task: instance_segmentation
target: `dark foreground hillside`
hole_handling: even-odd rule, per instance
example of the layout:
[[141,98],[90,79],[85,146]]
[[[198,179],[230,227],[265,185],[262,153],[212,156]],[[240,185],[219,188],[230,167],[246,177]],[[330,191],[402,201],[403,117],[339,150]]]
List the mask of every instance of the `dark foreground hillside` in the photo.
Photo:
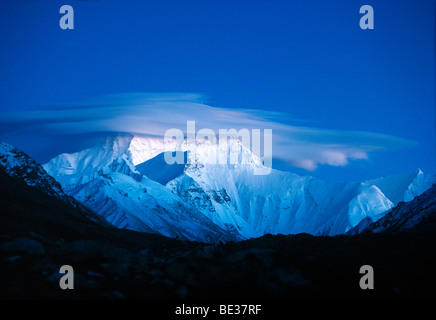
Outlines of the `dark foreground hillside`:
[[[269,235],[246,241],[216,245],[179,241],[161,236],[117,229],[91,221],[71,206],[0,172],[0,299],[130,299],[182,299],[241,298],[245,299],[322,298],[434,298],[432,292],[436,284],[436,266],[435,233],[430,231],[416,233],[347,235],[332,237],[316,237],[304,234],[287,236],[279,235]],[[73,290],[63,290],[59,288],[60,270],[61,265],[72,265],[75,273]],[[361,265],[371,265],[374,269],[374,290],[362,290],[359,286]]]

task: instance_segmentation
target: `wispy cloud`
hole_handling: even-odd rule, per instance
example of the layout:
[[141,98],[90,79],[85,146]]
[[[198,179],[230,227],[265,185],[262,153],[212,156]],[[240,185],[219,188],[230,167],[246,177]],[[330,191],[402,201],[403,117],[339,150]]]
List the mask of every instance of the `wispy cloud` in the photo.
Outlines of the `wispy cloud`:
[[187,121],[195,120],[197,129],[210,128],[216,132],[220,129],[273,129],[273,157],[281,159],[293,166],[311,171],[316,169],[319,165],[345,166],[354,160],[368,159],[375,152],[397,150],[414,146],[417,142],[394,136],[364,131],[326,129],[301,125],[300,121],[293,121],[288,114],[261,110],[233,109],[214,107],[204,104],[205,97],[199,94],[164,93],[160,94],[144,93],[128,93],[124,94],[109,95],[81,102],[54,106],[23,112],[1,114],[0,123],[0,134],[8,136],[18,134],[22,131],[35,132],[46,137],[53,135],[83,135],[104,132],[111,133],[128,133],[152,136],[163,136],[169,128],[178,128],[185,132]]

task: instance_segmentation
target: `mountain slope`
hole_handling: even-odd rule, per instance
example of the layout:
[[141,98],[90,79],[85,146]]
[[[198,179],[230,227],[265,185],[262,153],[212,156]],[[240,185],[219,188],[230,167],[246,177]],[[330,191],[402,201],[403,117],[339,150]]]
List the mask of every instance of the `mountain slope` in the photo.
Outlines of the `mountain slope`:
[[[364,219],[378,220],[400,201],[406,201],[428,189],[436,180],[435,175],[424,174],[420,170],[408,174],[377,179],[360,183],[332,183],[308,176],[301,176],[272,169],[269,175],[256,175],[256,170],[263,167],[261,160],[238,142],[227,145],[213,145],[206,140],[196,142],[195,149],[185,143],[180,147],[189,161],[184,165],[171,166],[166,163],[162,152],[175,150],[175,145],[166,143],[161,139],[134,137],[111,137],[104,144],[73,154],[62,154],[43,166],[48,173],[60,181],[66,192],[87,204],[117,226],[141,230],[146,230],[145,225],[154,230],[170,236],[183,236],[174,231],[182,225],[174,221],[176,216],[189,217],[188,211],[193,213],[199,229],[203,220],[208,222],[207,230],[214,223],[216,232],[227,235],[222,239],[234,237],[250,238],[268,234],[286,234],[307,233],[315,235],[335,235],[345,233]],[[150,218],[150,214],[160,216],[160,207],[168,209],[166,224]],[[136,195],[144,188],[156,191],[147,199]],[[141,198],[149,204],[153,198],[157,205],[141,205]],[[210,164],[211,160],[215,163],[220,159],[227,159],[225,164]],[[184,229],[189,224],[189,220],[183,220]],[[120,197],[123,193],[129,196]]]
[[[424,299],[430,297],[435,284],[434,270],[436,265],[435,232],[422,232],[412,236],[402,233],[388,236],[382,233],[368,233],[355,236],[316,237],[305,234],[293,235],[268,235],[244,241],[213,245],[177,240],[158,235],[104,226],[86,218],[75,208],[35,187],[31,187],[18,177],[12,177],[0,170],[0,293],[0,299],[140,299],[149,310],[163,311],[162,306],[155,300],[180,299],[193,302],[199,299],[269,299],[277,299],[277,306],[286,309],[281,301],[291,298],[344,298],[348,299],[403,298]],[[376,290],[360,290],[358,283],[360,266],[370,263],[376,270]],[[75,290],[61,290],[59,286],[59,267],[64,264],[73,265]],[[169,318],[175,310],[166,308]]]
[[[164,153],[160,153],[155,157],[140,164],[136,165],[136,170],[143,175],[163,185],[165,185],[170,181],[174,179],[183,174],[185,168],[184,164],[175,163],[171,165],[167,164],[164,159]],[[187,161],[187,152],[184,152],[185,164]]]
[[13,146],[3,142],[0,142],[0,170],[5,174],[13,178],[19,179],[29,186],[34,187],[40,190],[51,197],[58,199],[67,204],[75,208],[88,218],[102,224],[106,224],[105,220],[71,196],[67,195],[63,190],[59,182],[58,182],[45,171],[41,165],[25,153]]
[[171,237],[208,242],[228,241],[237,239],[220,228],[197,210],[184,204],[164,186],[145,177],[138,181],[129,176],[117,172],[113,172],[96,178],[85,184],[80,184],[68,192],[89,207],[98,212],[108,221],[116,227],[145,232],[157,233]]
[[160,184],[142,175],[133,164],[139,161],[153,156],[156,150],[162,150],[154,140],[145,138],[142,140],[135,137],[118,137],[107,139],[105,143],[89,149],[73,154],[63,154],[53,159],[44,166],[48,173],[61,182],[66,192],[97,212],[116,227],[155,233],[177,238],[208,242],[219,242],[239,239],[238,235],[229,232],[219,227],[195,208],[184,203],[167,188]]
[[7,175],[14,177],[18,177],[23,180],[27,185],[39,188],[51,196],[69,201],[69,197],[63,192],[60,184],[48,174],[46,172],[36,161],[20,150],[6,143],[0,143],[0,167]]
[[409,202],[400,202],[397,206],[393,208],[382,218],[375,222],[369,221],[362,221],[354,228],[348,234],[355,234],[369,231],[379,233],[379,232],[388,233],[397,233],[407,231],[416,231],[436,230],[436,184],[429,189]]
[[395,205],[401,201],[410,201],[430,188],[435,182],[435,175],[426,175],[419,169],[412,172],[404,174],[389,176],[367,181],[365,183],[377,186]]
[[291,173],[274,170],[268,175],[262,176],[255,176],[250,166],[238,165],[231,169],[224,166],[212,166],[206,165],[198,170],[191,167],[185,170],[185,174],[171,181],[166,185],[186,202],[201,208],[202,212],[220,226],[233,226],[245,237],[256,237],[267,233],[276,234],[292,234],[304,232],[316,235],[333,235],[343,233],[367,216],[376,216],[391,208],[393,204],[378,188],[372,185],[353,183],[330,183],[311,177],[301,177]]

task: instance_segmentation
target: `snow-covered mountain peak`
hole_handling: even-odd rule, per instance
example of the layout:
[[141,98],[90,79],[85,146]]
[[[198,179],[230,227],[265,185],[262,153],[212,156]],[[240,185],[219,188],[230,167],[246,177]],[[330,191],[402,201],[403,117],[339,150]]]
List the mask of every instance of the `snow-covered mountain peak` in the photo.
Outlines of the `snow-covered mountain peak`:
[[[188,157],[185,164],[197,165],[217,165],[222,164],[226,165],[241,164],[247,164],[257,166],[262,166],[262,160],[254,154],[237,139],[229,139],[213,142],[206,139],[197,139],[193,142],[186,139],[179,145],[175,141],[161,138],[133,136],[131,140],[128,150],[133,165],[137,165],[157,156],[157,155],[166,151],[176,151],[187,152]],[[170,156],[176,157],[176,154]]]
[[122,172],[128,175],[132,175],[139,174],[136,170],[132,162],[132,157],[138,157],[136,152],[131,152],[133,136],[117,136],[107,138],[104,142],[94,147],[70,154],[64,153],[52,159],[47,163],[43,167],[50,175],[54,177],[64,185],[76,184],[80,182],[84,183],[91,180],[101,174],[106,174],[110,172]]
[[195,144],[185,141],[177,147],[176,141],[166,141],[162,138],[134,136],[115,136],[107,138],[105,142],[94,147],[70,154],[64,153],[54,158],[44,165],[44,169],[63,184],[76,184],[79,180],[83,183],[92,180],[97,174],[113,172],[122,172],[129,175],[140,175],[135,167],[167,151],[176,151],[187,152],[188,156],[184,158],[187,170],[198,172],[206,166],[211,171],[216,166],[228,166],[232,168],[236,165],[248,165],[253,168],[259,168],[263,166],[261,159],[255,155],[238,141],[227,141],[223,143],[212,143],[206,140],[197,140]]
[[430,188],[436,181],[436,174],[424,174],[420,168],[407,173],[389,176],[366,181],[364,182],[365,184],[376,185],[394,204],[398,204],[401,201],[410,201],[418,195],[422,194],[426,190]]
[[361,222],[348,232],[348,234],[357,234],[363,232],[380,232],[397,233],[403,231],[420,231],[433,230],[436,226],[436,183],[431,188],[426,191],[409,202],[403,202],[398,205],[385,214],[381,219],[374,221],[371,219],[362,220]]
[[148,137],[132,136],[129,143],[127,150],[133,165],[137,165],[153,158],[159,154],[167,150],[171,151],[175,150],[175,143],[169,142],[165,142],[163,138],[153,137]]
[[109,222],[117,227],[149,232],[155,232],[172,237],[209,242],[225,241],[238,239],[239,235],[230,233],[216,225],[196,208],[182,202],[171,190],[141,174],[134,165],[143,160],[151,160],[165,150],[164,140],[131,136],[109,137],[105,142],[91,148],[72,154],[61,154],[44,165],[47,172],[58,180],[62,185],[67,193],[97,212]]
[[[255,155],[238,140],[230,140],[213,143],[206,139],[196,140],[194,144],[185,139],[179,146],[174,139],[166,141],[162,138],[134,136],[109,137],[103,144],[76,153],[59,155],[43,167],[60,182],[67,193],[84,202],[115,225],[140,230],[150,229],[163,234],[181,236],[179,228],[178,215],[182,215],[186,221],[183,226],[191,224],[193,232],[182,236],[194,240],[194,233],[203,229],[195,221],[211,223],[207,230],[215,230],[217,236],[250,238],[267,234],[284,234],[304,232],[317,235],[334,235],[344,233],[366,218],[376,221],[400,201],[409,201],[429,188],[436,180],[435,174],[425,174],[420,170],[405,174],[370,180],[360,183],[335,183],[272,169],[268,175],[256,175],[255,170],[263,167],[262,160]],[[164,151],[182,151],[181,162],[169,165],[167,156],[176,157],[181,155]],[[164,220],[156,217],[163,213],[162,207],[169,212]],[[203,232],[197,239],[207,239]]]

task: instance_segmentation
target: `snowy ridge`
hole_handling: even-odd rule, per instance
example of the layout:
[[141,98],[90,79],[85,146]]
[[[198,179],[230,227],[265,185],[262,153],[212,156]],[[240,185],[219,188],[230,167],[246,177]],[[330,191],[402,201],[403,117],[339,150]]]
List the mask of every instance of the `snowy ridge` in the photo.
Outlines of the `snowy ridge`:
[[397,233],[403,231],[411,231],[434,230],[436,227],[436,184],[431,188],[415,198],[411,201],[407,202],[402,202],[397,206],[393,208],[380,219],[377,221],[373,222],[369,220],[366,221],[362,220],[359,224],[349,231],[349,234],[355,234],[368,231],[375,232],[380,232]]
[[74,198],[66,194],[63,190],[60,183],[58,182],[45,171],[41,165],[25,153],[13,146],[6,143],[0,142],[0,169],[10,176],[22,180],[29,186],[37,188],[50,196],[60,200],[78,209],[83,215],[92,220],[100,223],[107,224],[100,216],[90,210]]
[[333,235],[343,233],[367,216],[375,217],[390,209],[393,205],[378,188],[372,185],[353,183],[330,183],[311,177],[301,177],[291,173],[272,170],[271,174],[263,176],[254,175],[250,167],[240,165],[230,170],[224,166],[205,166],[199,169],[188,168],[183,175],[171,181],[166,185],[185,201],[197,207],[217,224],[223,227],[230,226],[237,229],[244,237],[256,237],[267,233],[276,234],[280,233],[287,234],[304,232],[317,235]]
[[44,166],[48,173],[61,182],[66,192],[97,212],[116,227],[148,232],[158,233],[168,236],[188,240],[211,242],[238,240],[239,236],[226,231],[215,224],[195,208],[184,203],[167,188],[161,184],[150,179],[138,172],[134,164],[143,159],[148,159],[153,157],[155,153],[165,150],[163,140],[135,137],[109,137],[104,144],[72,154],[62,154],[52,160]]
[[[376,179],[359,183],[332,183],[308,176],[299,176],[291,173],[274,170],[268,175],[254,175],[254,168],[262,166],[262,161],[242,145],[236,142],[220,145],[213,145],[208,141],[199,141],[194,145],[182,144],[177,150],[187,152],[187,163],[174,168],[165,163],[163,152],[176,150],[176,144],[156,138],[130,137],[111,137],[103,144],[77,153],[60,155],[43,166],[48,173],[60,181],[66,192],[91,207],[116,226],[138,230],[146,230],[191,240],[212,241],[205,236],[212,229],[216,239],[247,238],[268,234],[291,234],[304,232],[316,235],[333,235],[345,233],[363,220],[377,221],[401,201],[409,201],[429,188],[436,181],[435,174],[425,174],[419,170],[408,174]],[[226,164],[210,164],[211,160],[219,163],[219,159],[227,159]],[[143,189],[151,190],[146,195],[142,195]]]
[[138,174],[131,161],[128,148],[129,148],[132,137],[119,137],[115,139],[107,139],[105,143],[92,148],[86,149],[77,153],[69,154],[64,153],[53,159],[48,163],[43,166],[47,172],[63,185],[73,185],[87,183],[99,175],[110,172],[118,172]]
[[2,168],[9,176],[18,177],[22,179],[30,186],[39,188],[51,196],[62,199],[70,198],[63,192],[61,185],[49,175],[45,171],[42,166],[25,153],[11,145],[1,142],[0,145],[0,165]]
[[[175,163],[171,165],[167,164],[164,159],[164,153],[160,153],[155,157],[136,166],[137,171],[143,175],[148,177],[153,180],[160,183],[160,184],[165,185],[170,181],[174,179],[183,173],[185,168],[185,164],[181,164]],[[187,152],[184,152],[183,157],[186,164],[187,160]]]
[[365,183],[377,186],[395,205],[401,201],[410,201],[414,198],[430,188],[435,181],[435,175],[426,175],[419,169],[407,174],[397,175],[366,181]]
[[79,185],[74,189],[70,191],[75,197],[87,206],[100,213],[105,219],[116,227],[161,234],[167,236],[190,240],[200,240],[208,242],[235,240],[214,224],[198,211],[183,204],[178,198],[162,185],[145,177],[139,182],[129,176],[118,172],[114,172],[97,178],[87,183]]

